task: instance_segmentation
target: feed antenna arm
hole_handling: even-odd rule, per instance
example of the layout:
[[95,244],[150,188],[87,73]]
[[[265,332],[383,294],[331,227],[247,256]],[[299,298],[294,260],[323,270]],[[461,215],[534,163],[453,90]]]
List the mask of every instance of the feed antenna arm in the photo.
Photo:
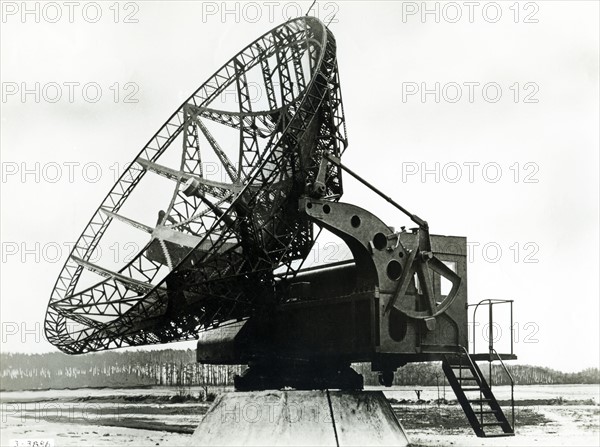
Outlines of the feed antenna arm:
[[[386,309],[387,313],[393,307],[412,318],[419,319],[424,319],[428,327],[432,330],[435,323],[435,318],[450,307],[457,295],[462,279],[433,253],[428,222],[412,213],[342,163],[339,157],[335,157],[330,154],[324,154],[327,159],[384,199],[410,218],[418,226],[416,239],[413,246],[409,248],[409,258],[400,278],[395,292]],[[423,311],[410,310],[403,307],[402,302],[414,274],[416,274],[428,308]],[[431,278],[430,270],[438,274],[452,283],[451,289],[445,299],[436,295]]]

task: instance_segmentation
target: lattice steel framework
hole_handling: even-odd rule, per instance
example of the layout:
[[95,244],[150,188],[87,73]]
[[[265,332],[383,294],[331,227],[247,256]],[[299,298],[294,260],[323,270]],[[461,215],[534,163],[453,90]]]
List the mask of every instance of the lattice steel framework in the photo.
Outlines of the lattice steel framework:
[[[314,242],[312,226],[298,211],[298,199],[315,181],[320,168],[325,167],[325,198],[336,202],[343,193],[339,166],[322,161],[326,154],[339,156],[347,144],[337,68],[335,39],[325,25],[315,18],[301,17],[278,26],[249,45],[226,63],[175,112],[151,139],[125,171],[93,216],[74,247],[58,278],[49,302],[45,323],[47,339],[66,353],[82,353],[126,346],[160,343],[196,338],[200,331],[249,317],[261,306],[273,301],[274,270],[294,273]],[[148,172],[172,179],[175,186],[172,200],[154,228],[120,215],[119,211],[132,192]],[[116,272],[89,261],[111,223],[118,225],[126,224],[151,234],[150,241],[132,260]],[[225,143],[209,129],[208,123],[234,129],[238,132],[238,159],[232,160],[222,148]],[[223,182],[209,180],[203,172],[203,151],[213,151],[227,177]],[[261,74],[260,89],[268,106],[263,110],[254,110],[248,75],[253,68]],[[161,165],[159,160],[179,136],[183,141],[180,167],[172,168]],[[224,111],[216,107],[217,100],[230,87],[237,95],[238,111]],[[100,282],[84,290],[75,288],[84,269],[102,276]],[[162,280],[158,271],[167,267],[169,272]]]

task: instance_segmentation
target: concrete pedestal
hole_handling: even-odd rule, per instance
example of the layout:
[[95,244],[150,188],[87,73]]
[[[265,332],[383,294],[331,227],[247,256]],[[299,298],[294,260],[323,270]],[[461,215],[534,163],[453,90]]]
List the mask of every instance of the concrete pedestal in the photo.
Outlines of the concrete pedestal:
[[389,403],[381,391],[273,391],[223,393],[213,404],[192,436],[191,446],[231,446],[235,445],[254,446],[292,446],[296,445],[311,446],[406,446],[410,443],[400,423],[395,416]]

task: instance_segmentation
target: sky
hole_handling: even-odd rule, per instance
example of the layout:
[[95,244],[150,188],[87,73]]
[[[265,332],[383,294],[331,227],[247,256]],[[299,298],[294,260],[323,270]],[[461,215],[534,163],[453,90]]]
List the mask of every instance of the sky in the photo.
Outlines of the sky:
[[[598,222],[599,184],[599,45],[598,2],[524,2],[351,2],[318,2],[310,13],[329,23],[335,36],[349,143],[343,162],[411,211],[428,220],[433,233],[468,237],[468,291],[471,304],[487,298],[514,300],[514,347],[520,362],[570,371],[599,366],[600,338]],[[28,3],[29,12],[22,10],[22,2],[2,2],[1,43],[1,219],[2,267],[0,286],[2,352],[46,352],[55,350],[43,337],[43,319],[51,290],[72,245],[121,171],[180,104],[224,62],[261,34],[308,9],[311,2],[146,2]],[[411,222],[348,177],[343,200],[362,206],[397,228]],[[509,347],[511,330],[507,321],[499,321],[498,346]],[[342,254],[323,245],[319,253],[333,260]],[[477,343],[484,347],[480,326],[475,328]],[[194,347],[191,342],[171,346]]]

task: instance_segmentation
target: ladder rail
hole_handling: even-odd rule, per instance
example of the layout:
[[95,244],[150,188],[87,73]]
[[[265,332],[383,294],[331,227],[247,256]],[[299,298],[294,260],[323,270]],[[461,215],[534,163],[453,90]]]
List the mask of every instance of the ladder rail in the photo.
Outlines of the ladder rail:
[[[479,391],[480,399],[479,405],[480,423],[483,428],[484,420],[482,393],[482,384],[485,384],[485,380],[480,370],[472,359],[469,354],[468,349],[461,345],[459,345],[459,349],[463,351],[464,354],[459,357],[460,364],[462,365],[462,360],[465,356],[469,363],[469,368],[471,372],[474,376],[477,383],[480,389]],[[459,377],[462,378],[462,367],[459,373]]]
[[484,376],[479,367],[475,362],[471,361],[481,381],[481,385],[482,391],[485,397],[490,400],[489,405],[491,409],[496,411],[496,416],[497,420],[504,420],[507,425],[503,430],[509,430],[507,432],[514,433],[514,424],[510,425],[510,424],[503,411],[500,405],[497,401],[494,395],[491,387],[488,383]]
[[[486,434],[485,427],[498,426],[504,432],[503,436],[509,436],[514,435],[514,379],[502,361],[503,368],[511,381],[511,413],[512,425],[506,417],[491,388],[481,370],[464,346],[459,346],[459,354],[452,360],[445,356],[442,365],[447,377],[470,424],[478,437],[499,436],[499,434]],[[463,386],[463,369],[468,369],[478,386],[478,390]],[[479,399],[466,397],[466,392],[479,390]],[[495,421],[486,420],[485,416],[490,414],[495,417]],[[490,411],[483,411],[484,404],[490,407]],[[473,406],[478,404],[479,411]],[[454,371],[458,368],[458,374]]]
[[511,391],[511,416],[513,431],[515,427],[515,419],[514,390],[515,380],[504,362],[501,357],[493,347],[492,349],[493,353],[497,356],[499,360],[501,365],[508,377],[510,381]]
[[[452,370],[451,365],[447,361],[443,361],[442,367],[457,398],[471,426],[478,437],[483,437],[485,435],[483,428],[467,398],[460,386]],[[454,375],[454,381],[449,379]]]

